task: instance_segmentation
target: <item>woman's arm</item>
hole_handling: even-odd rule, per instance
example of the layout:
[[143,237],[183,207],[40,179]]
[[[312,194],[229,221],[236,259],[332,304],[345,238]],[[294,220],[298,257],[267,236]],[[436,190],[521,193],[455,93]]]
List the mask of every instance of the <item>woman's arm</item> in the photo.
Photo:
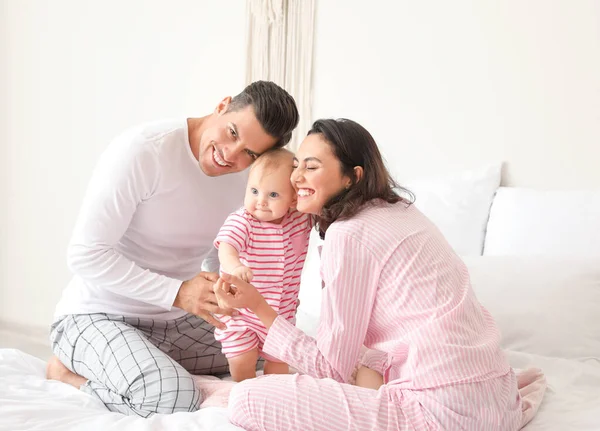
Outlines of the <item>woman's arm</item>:
[[278,316],[277,312],[271,307],[260,293],[250,284],[239,277],[224,272],[214,285],[214,291],[221,306],[232,308],[247,308],[254,312],[268,331],[274,321]]
[[[369,249],[352,237],[332,230],[328,234],[323,251],[322,272],[325,284],[321,318],[317,338],[312,338],[278,315],[251,286],[239,280],[226,276],[216,285],[222,290],[218,295],[228,295],[229,300],[236,298],[235,302],[225,301],[231,307],[248,307],[256,314],[268,330],[267,338],[263,347],[264,352],[289,364],[302,373],[321,378],[332,378],[341,382],[347,382],[355,368],[366,334],[376,293],[381,270],[379,261]],[[228,286],[226,282],[230,282],[239,287],[228,293]]]
[[383,376],[385,375],[385,373],[389,366],[389,356],[387,353],[371,349],[368,349],[363,356],[360,361],[360,365],[374,371]]

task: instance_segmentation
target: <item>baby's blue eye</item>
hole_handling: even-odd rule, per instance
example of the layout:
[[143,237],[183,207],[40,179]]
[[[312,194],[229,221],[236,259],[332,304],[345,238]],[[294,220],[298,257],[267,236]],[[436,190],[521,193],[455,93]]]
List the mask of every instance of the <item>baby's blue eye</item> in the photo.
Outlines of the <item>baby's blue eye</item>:
[[271,192],[269,195],[269,197],[273,198],[277,198],[279,195],[279,194],[275,192]]
[[254,188],[253,189],[252,187],[251,192],[253,195],[257,195],[258,194],[258,190]]

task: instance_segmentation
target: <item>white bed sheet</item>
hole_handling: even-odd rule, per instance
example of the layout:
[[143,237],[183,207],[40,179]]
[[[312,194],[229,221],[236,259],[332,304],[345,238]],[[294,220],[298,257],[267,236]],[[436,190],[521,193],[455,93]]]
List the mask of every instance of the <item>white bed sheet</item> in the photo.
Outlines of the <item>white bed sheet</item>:
[[[229,423],[225,409],[212,407],[193,413],[179,413],[171,415],[156,415],[149,419],[145,419],[108,412],[99,401],[67,385],[44,379],[45,364],[39,359],[14,349],[0,349],[0,430],[48,430],[158,430],[163,429],[228,431],[241,429]],[[572,360],[539,356],[515,352],[508,352],[511,365],[516,368],[539,367],[546,373],[548,388],[543,403],[536,417],[524,430],[528,431],[593,431],[600,431],[600,364],[597,359],[583,360]]]
[[0,349],[0,431],[37,430],[51,431],[76,430],[100,430],[107,431],[112,430],[143,431],[172,429],[179,431],[238,431],[242,429],[231,424],[227,418],[226,408],[209,407],[193,413],[178,413],[170,415],[156,415],[146,419],[109,412],[101,402],[93,397],[63,383],[45,380],[45,363],[39,359],[15,349]]
[[523,430],[528,431],[600,431],[600,361],[594,357],[587,360],[558,358],[511,351],[506,352],[512,367],[522,369],[533,367],[542,369],[546,377],[548,386],[541,406],[536,416]]

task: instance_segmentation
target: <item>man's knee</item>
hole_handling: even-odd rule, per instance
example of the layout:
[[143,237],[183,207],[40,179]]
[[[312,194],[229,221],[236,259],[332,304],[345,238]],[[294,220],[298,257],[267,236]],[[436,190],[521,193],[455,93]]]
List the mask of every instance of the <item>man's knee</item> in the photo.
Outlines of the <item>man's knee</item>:
[[167,368],[157,369],[152,373],[139,380],[140,386],[135,391],[131,399],[132,404],[137,404],[141,410],[148,411],[155,413],[167,414],[179,412],[193,412],[198,410],[202,401],[202,396],[200,391],[196,386],[192,376],[182,369],[178,369],[174,367],[165,367]]
[[186,373],[186,375],[173,376],[163,381],[163,391],[161,394],[161,405],[158,409],[166,410],[166,413],[186,412],[193,412],[198,410],[202,401],[202,396],[200,391],[196,386],[192,376]]

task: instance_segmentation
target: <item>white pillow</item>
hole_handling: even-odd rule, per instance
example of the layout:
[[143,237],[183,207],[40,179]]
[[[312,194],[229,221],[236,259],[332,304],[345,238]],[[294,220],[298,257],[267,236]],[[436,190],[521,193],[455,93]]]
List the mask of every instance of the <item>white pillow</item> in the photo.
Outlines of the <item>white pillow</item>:
[[[600,267],[595,260],[568,260],[549,257],[514,257],[475,256],[463,258],[469,270],[474,291],[479,301],[489,310],[502,332],[502,347],[510,350],[547,356],[569,358],[581,358],[590,357],[600,359]],[[301,291],[301,303],[297,317],[297,326],[308,334],[315,336],[320,313],[321,295],[320,285],[315,282],[313,274],[304,279]],[[318,279],[318,267],[315,273]]]
[[514,188],[500,187],[492,204],[485,242],[484,255],[528,255],[579,256],[600,256],[600,191],[541,191],[522,188]]
[[416,197],[415,205],[422,212],[436,225],[457,253],[462,256],[480,256],[482,252],[486,226],[492,201],[501,180],[501,163],[481,168],[446,177],[425,179],[407,182],[402,185],[414,193]]
[[503,336],[502,347],[511,350],[554,357],[573,358],[593,357],[600,360],[600,266],[596,260],[569,260],[547,257],[483,257],[463,258],[469,269],[473,287],[478,299],[490,312],[498,324]]

